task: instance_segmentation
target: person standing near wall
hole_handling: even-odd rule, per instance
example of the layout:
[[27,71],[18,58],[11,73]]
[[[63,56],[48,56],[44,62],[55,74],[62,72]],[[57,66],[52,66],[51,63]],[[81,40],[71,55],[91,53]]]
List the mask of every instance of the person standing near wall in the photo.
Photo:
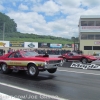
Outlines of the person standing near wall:
[[10,49],[9,47],[8,53],[11,53],[12,51],[11,47]]
[[5,54],[5,50],[3,50],[3,56]]

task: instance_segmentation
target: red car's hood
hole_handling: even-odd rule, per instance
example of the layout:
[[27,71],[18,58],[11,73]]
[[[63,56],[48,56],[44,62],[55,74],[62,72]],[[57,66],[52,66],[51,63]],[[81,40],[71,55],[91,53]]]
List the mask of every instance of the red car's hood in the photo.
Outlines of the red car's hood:
[[97,58],[91,55],[82,55],[85,57],[93,59],[97,59]]

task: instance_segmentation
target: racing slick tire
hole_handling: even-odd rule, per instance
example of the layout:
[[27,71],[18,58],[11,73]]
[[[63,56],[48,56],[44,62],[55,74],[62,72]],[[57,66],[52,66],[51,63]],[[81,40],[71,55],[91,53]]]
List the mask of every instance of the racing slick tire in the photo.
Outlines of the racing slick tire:
[[92,63],[92,61],[90,61],[87,63]]
[[1,69],[2,73],[6,74],[10,74],[12,71],[12,69],[9,69],[7,65],[8,64],[3,63],[1,66]]
[[84,64],[88,63],[88,60],[86,58],[82,58],[81,62]]
[[29,64],[28,67],[27,74],[31,77],[37,77],[39,73],[39,71],[35,64]]
[[54,69],[48,69],[47,71],[50,73],[55,73],[57,70],[57,68],[52,68]]

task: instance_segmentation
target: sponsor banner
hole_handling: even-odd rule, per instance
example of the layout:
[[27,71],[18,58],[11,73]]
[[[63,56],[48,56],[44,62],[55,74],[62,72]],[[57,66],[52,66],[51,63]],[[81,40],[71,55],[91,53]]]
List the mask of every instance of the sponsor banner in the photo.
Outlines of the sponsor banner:
[[80,26],[80,31],[83,32],[100,32],[100,26]]
[[27,48],[38,48],[38,42],[24,42],[24,47]]
[[68,48],[72,48],[72,44],[65,44],[64,47]]
[[96,29],[94,30],[99,29],[100,31],[100,26],[81,26],[81,29],[85,30],[86,29],[92,29],[90,30]]
[[100,45],[100,41],[95,41],[94,44],[96,45]]
[[18,41],[10,41],[10,47],[24,47],[24,42]]
[[72,47],[74,51],[74,47],[75,45],[75,50],[78,50],[79,48],[79,43],[74,43],[76,44],[72,44]]
[[11,42],[7,41],[0,41],[0,47],[9,47],[9,43]]
[[62,48],[62,44],[50,44],[50,48]]
[[89,69],[100,69],[100,66],[95,64],[86,64],[76,63],[72,63],[70,67],[76,68]]
[[38,47],[41,48],[50,48],[50,43],[38,43]]
[[18,41],[10,41],[10,47],[24,47],[24,42]]

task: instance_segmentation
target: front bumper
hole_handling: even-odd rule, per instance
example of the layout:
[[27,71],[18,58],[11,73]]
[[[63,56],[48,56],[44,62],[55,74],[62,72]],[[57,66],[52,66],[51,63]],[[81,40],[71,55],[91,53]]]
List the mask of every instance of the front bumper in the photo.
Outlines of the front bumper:
[[43,67],[46,69],[51,69],[56,68],[60,66],[60,63],[56,63],[58,64],[48,64]]
[[63,59],[62,61],[54,63],[52,63],[44,62],[46,63],[42,66],[38,66],[38,69],[41,70],[53,69],[58,67],[62,66],[64,62],[63,63]]
[[98,59],[88,59],[88,62],[91,62],[96,60]]
[[41,66],[38,67],[38,68],[40,71],[44,71],[50,69],[54,69],[60,66],[60,64],[48,64],[44,66],[39,67]]

